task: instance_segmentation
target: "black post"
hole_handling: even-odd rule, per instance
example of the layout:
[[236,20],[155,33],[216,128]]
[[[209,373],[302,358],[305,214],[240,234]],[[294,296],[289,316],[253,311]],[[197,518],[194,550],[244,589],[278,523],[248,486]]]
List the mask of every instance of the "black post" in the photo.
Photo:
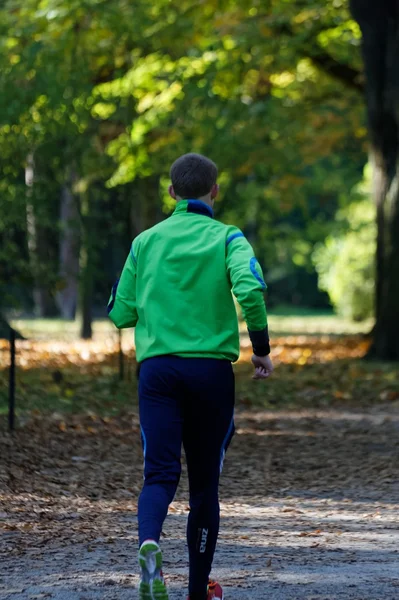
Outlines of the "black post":
[[10,343],[10,356],[9,379],[9,430],[12,431],[14,430],[15,420],[15,330],[12,328],[10,328],[10,335],[9,339]]
[[124,380],[124,358],[122,344],[122,330],[120,329],[118,330],[119,344],[119,380],[122,381]]

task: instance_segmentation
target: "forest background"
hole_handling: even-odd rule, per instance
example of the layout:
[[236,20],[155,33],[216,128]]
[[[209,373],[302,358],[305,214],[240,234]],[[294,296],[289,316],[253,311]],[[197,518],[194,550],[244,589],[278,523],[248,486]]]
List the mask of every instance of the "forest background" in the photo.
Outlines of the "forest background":
[[359,321],[375,315],[375,207],[371,199],[372,166],[368,165],[369,155],[360,30],[345,0],[317,1],[181,1],[178,6],[165,0],[151,2],[118,0],[29,0],[23,3],[10,0],[0,8],[0,300],[2,313],[9,318],[24,316],[75,318],[79,313],[83,338],[92,336],[92,317],[104,317],[109,291],[122,266],[134,235],[168,215],[174,206],[167,194],[168,168],[177,156],[193,150],[213,157],[220,170],[221,193],[216,206],[217,219],[240,226],[253,245],[265,272],[270,310],[333,309],[345,317]]

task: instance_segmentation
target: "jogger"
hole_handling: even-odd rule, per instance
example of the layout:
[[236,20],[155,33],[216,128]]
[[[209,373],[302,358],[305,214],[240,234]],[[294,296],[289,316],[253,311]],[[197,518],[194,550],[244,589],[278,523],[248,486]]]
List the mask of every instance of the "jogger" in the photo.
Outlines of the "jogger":
[[140,372],[139,389],[140,414],[145,462],[144,470],[145,482],[139,501],[138,517],[140,546],[145,540],[151,539],[158,542],[169,505],[172,501],[179,481],[181,469],[181,448],[183,443],[186,454],[190,492],[190,511],[187,529],[187,535],[190,563],[189,588],[190,598],[204,598],[205,596],[219,529],[219,504],[218,493],[219,477],[225,453],[234,433],[234,377],[230,361],[201,358],[183,358],[175,356],[163,356],[149,359],[143,362]]
[[172,166],[169,192],[178,204],[172,216],[140,234],[133,242],[118,284],[113,287],[108,306],[109,316],[118,328],[135,327],[136,359],[142,364],[139,380],[140,415],[145,463],[144,467],[145,481],[139,501],[139,563],[140,567],[139,600],[169,600],[168,592],[162,569],[162,552],[158,542],[169,505],[175,494],[181,471],[181,448],[183,444],[187,459],[190,493],[190,511],[187,530],[190,568],[188,600],[224,600],[222,585],[215,581],[208,581],[219,530],[219,510],[218,489],[220,472],[226,450],[234,432],[234,377],[231,364],[239,358],[240,348],[239,329],[232,292],[240,304],[253,347],[254,379],[266,379],[272,372],[266,310],[263,293],[266,288],[261,268],[248,241],[239,229],[215,220],[213,209],[218,190],[216,165],[206,157],[196,154],[182,155]]

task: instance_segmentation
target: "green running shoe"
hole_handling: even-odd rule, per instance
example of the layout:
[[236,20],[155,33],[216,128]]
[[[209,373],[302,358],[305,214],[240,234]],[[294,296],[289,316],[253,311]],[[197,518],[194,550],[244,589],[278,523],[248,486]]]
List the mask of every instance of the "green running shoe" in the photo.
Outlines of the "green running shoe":
[[169,600],[168,594],[162,572],[162,553],[158,544],[154,541],[149,541],[143,543],[139,551],[139,563],[141,571],[141,577],[139,587],[139,600]]

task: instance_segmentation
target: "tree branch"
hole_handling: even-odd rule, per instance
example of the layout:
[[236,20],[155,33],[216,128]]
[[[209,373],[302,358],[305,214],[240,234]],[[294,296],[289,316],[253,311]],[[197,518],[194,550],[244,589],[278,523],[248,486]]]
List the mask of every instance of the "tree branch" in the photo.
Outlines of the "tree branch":
[[[306,41],[299,50],[303,57],[311,59],[313,63],[328,74],[347,86],[364,94],[365,87],[363,81],[363,76],[362,72],[355,69],[346,64],[340,62],[335,59],[317,43],[316,36],[325,29],[321,27],[316,30],[313,28],[306,37]],[[289,22],[283,22],[278,25],[278,27],[274,27],[274,31],[279,35],[285,35],[291,38],[295,38],[296,33]]]
[[[314,64],[331,76],[340,81],[347,86],[364,94],[365,87],[362,80],[363,76],[362,72],[355,69],[346,64],[341,63],[334,58],[324,49],[317,43],[316,36],[323,31],[323,27],[315,32],[314,28],[307,40],[309,45],[305,46],[300,51],[304,57],[310,58]],[[293,37],[296,35],[290,24],[285,24],[284,33]]]
[[337,61],[330,55],[319,47],[314,45],[314,48],[307,52],[306,55],[311,59],[313,63],[331,76],[340,81],[349,87],[363,93],[364,91],[364,84],[362,80],[362,73],[347,65]]

